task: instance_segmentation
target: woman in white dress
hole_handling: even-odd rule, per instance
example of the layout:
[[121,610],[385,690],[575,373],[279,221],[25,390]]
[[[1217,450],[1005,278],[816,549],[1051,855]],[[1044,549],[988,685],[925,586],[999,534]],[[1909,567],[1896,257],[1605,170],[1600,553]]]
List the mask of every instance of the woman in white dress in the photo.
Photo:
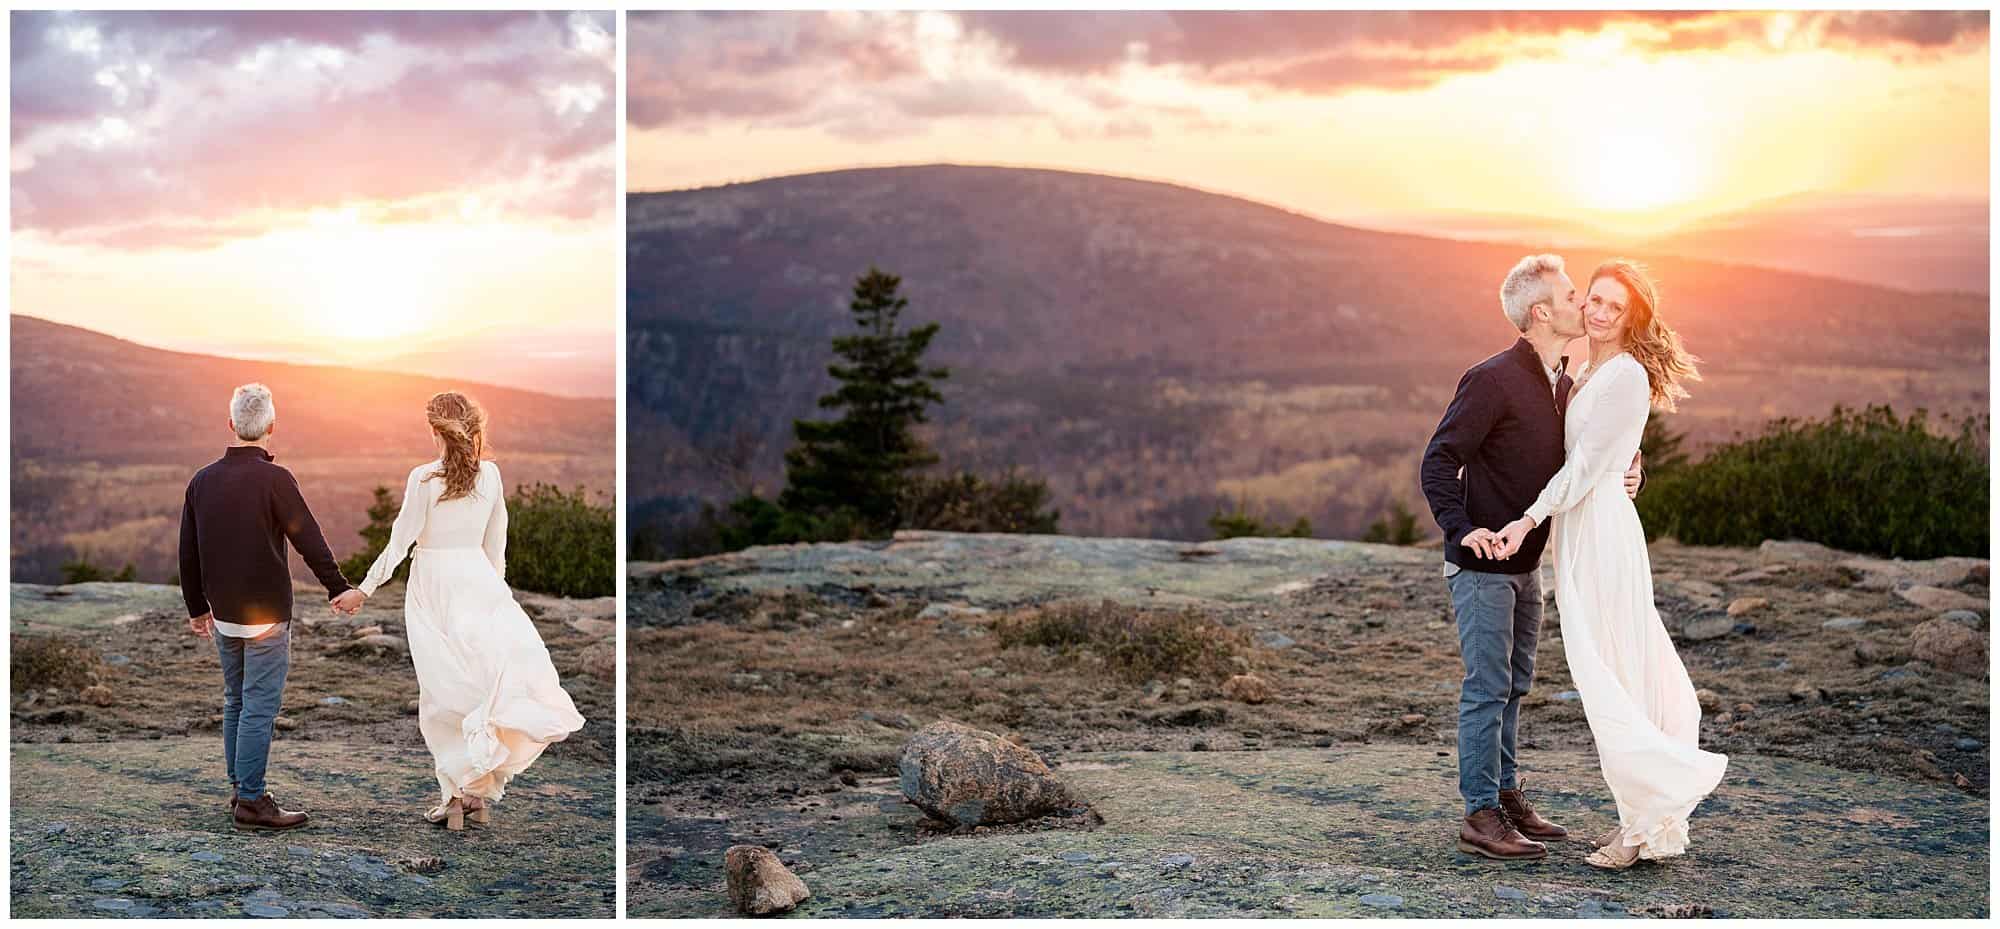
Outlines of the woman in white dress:
[[1555,591],[1566,658],[1590,726],[1604,776],[1616,802],[1620,827],[1596,841],[1598,848],[1585,859],[1594,866],[1621,870],[1641,860],[1682,855],[1688,844],[1688,815],[1720,783],[1728,758],[1698,748],[1700,710],[1695,689],[1655,607],[1646,539],[1635,507],[1622,488],[1624,465],[1634,459],[1651,406],[1670,412],[1687,393],[1681,383],[1699,378],[1694,359],[1658,315],[1656,290],[1640,265],[1613,259],[1593,271],[1584,309],[1591,361],[1574,389],[1565,424],[1566,461],[1525,515],[1500,531],[1501,557],[1509,557],[1539,522],[1554,517],[1550,538]]
[[500,799],[509,780],[530,766],[549,744],[562,740],[583,725],[535,627],[504,581],[507,514],[498,466],[484,459],[485,413],[475,401],[461,393],[447,392],[432,396],[425,411],[441,457],[412,469],[390,540],[358,588],[371,597],[415,546],[403,610],[409,647],[419,684],[418,723],[434,761],[443,801],[425,817],[459,831],[467,820],[490,823],[488,804]]

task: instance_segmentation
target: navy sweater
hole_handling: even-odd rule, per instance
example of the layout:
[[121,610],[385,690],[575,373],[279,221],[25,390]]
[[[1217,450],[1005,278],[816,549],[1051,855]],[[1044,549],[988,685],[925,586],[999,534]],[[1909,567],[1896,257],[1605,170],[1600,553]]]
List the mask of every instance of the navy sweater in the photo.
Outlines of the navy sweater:
[[1502,574],[1521,574],[1537,569],[1549,532],[1549,520],[1533,529],[1512,559],[1484,559],[1460,543],[1475,527],[1496,531],[1523,515],[1564,463],[1564,405],[1573,382],[1565,373],[1553,389],[1546,371],[1533,347],[1524,337],[1507,349],[1467,369],[1424,454],[1421,465],[1421,486],[1434,516],[1444,535],[1446,560],[1465,569]]
[[180,534],[180,580],[190,617],[212,612],[217,620],[245,625],[289,621],[293,613],[292,584],[287,562],[286,543],[296,548],[332,599],[349,588],[291,472],[273,462],[270,453],[253,446],[231,446],[222,458],[196,472],[187,488]]

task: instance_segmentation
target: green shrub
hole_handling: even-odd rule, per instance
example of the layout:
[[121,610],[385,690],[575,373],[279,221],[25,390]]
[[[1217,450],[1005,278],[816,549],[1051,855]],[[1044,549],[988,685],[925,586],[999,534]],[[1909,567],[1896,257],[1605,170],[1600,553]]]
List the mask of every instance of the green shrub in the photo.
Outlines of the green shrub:
[[1905,420],[1884,405],[1857,412],[1838,407],[1824,420],[1781,419],[1770,423],[1763,435],[1716,447],[1701,461],[1661,471],[1648,467],[1648,485],[1637,501],[1649,535],[1665,534],[1690,544],[1752,546],[1768,539],[1803,539],[1850,551],[1917,559],[1953,555],[1983,557],[1989,552],[1988,420],[1982,416],[1935,428],[1921,409]]
[[[339,563],[340,571],[350,583],[360,583],[382,551],[387,547],[394,520],[400,509],[400,504],[388,487],[378,485],[373,492],[373,501],[367,511],[368,523],[358,532],[364,540],[364,547]],[[391,576],[394,581],[407,581],[411,562],[406,558]]]
[[98,655],[92,648],[72,640],[53,636],[15,635],[11,637],[10,657],[11,685],[14,694],[24,694],[44,689],[80,690],[94,682],[100,663]]
[[1051,494],[1046,481],[1010,472],[992,480],[966,471],[942,476],[916,475],[909,478],[901,490],[898,507],[900,525],[904,528],[959,532],[985,532],[1057,534],[1060,513],[1048,507]]
[[1400,500],[1391,501],[1389,512],[1372,523],[1361,541],[1367,542],[1407,546],[1422,542],[1422,534],[1419,530],[1416,514]]
[[72,560],[65,562],[61,567],[63,584],[72,584],[109,581],[114,582],[132,582],[136,580],[135,566],[128,561],[116,574],[90,561],[87,554],[79,554]]
[[1240,632],[1213,622],[1194,610],[1171,611],[1142,609],[1106,600],[1096,603],[1059,602],[1003,617],[996,625],[997,641],[1004,647],[1042,647],[1063,655],[1090,654],[1102,659],[1107,667],[1131,683],[1166,677],[1185,676],[1219,679],[1235,672],[1235,658],[1245,652],[1248,644]]
[[508,500],[507,580],[513,588],[566,597],[601,597],[615,594],[616,556],[616,520],[611,506],[592,504],[581,486],[568,493],[553,485],[538,483],[517,487]]
[[1216,540],[1222,540],[1241,537],[1287,537],[1308,538],[1312,536],[1312,528],[1309,520],[1303,516],[1298,517],[1289,528],[1281,528],[1276,521],[1266,523],[1263,518],[1249,514],[1243,504],[1239,503],[1233,512],[1218,511],[1208,519],[1208,524]]

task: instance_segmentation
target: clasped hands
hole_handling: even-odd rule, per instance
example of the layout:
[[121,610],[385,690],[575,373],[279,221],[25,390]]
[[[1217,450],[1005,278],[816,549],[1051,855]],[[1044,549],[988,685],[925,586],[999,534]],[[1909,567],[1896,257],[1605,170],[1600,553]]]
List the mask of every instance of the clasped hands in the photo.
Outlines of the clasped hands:
[[[1535,525],[1525,514],[1503,527],[1497,532],[1483,528],[1475,528],[1464,537],[1460,544],[1469,549],[1483,559],[1492,560],[1505,560],[1516,554]],[[1641,467],[1636,457],[1634,464],[1624,475],[1623,487],[1629,498],[1635,498],[1641,482]]]

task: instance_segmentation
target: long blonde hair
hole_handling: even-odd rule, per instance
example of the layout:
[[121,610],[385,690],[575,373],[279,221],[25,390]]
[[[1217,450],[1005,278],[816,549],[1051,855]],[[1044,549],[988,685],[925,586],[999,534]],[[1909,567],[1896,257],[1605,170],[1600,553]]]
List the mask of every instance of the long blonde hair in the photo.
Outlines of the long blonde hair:
[[445,485],[440,500],[445,501],[467,496],[472,493],[479,474],[480,463],[486,449],[485,433],[486,415],[482,407],[470,397],[454,390],[435,394],[427,403],[426,412],[429,424],[443,442],[442,468],[428,476],[424,480],[441,477]]
[[1627,349],[1648,374],[1652,406],[1665,412],[1677,412],[1677,401],[1690,396],[1682,382],[1702,380],[1696,365],[1701,360],[1686,350],[1678,333],[1658,316],[1658,292],[1646,268],[1638,262],[1626,259],[1610,259],[1601,264],[1592,272],[1589,285],[1606,276],[1619,282],[1628,292]]

